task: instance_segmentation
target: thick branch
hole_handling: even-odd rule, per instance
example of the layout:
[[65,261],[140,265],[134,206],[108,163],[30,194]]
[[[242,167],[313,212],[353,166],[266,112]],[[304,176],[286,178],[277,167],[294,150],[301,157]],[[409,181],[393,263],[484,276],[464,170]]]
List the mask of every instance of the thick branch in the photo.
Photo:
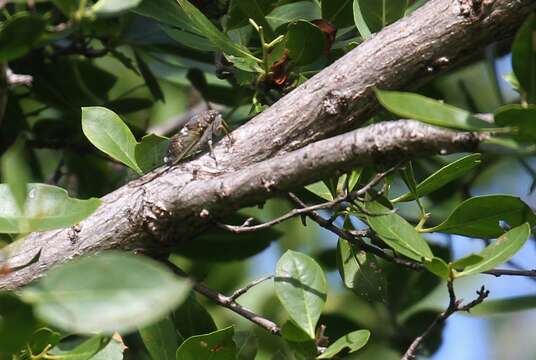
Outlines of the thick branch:
[[[355,166],[434,154],[473,150],[479,141],[478,137],[430,127],[410,121],[376,125],[330,140],[304,146],[318,140],[360,126],[377,108],[373,88],[398,89],[414,85],[472,54],[485,45],[502,38],[510,37],[536,5],[535,0],[495,0],[489,14],[467,14],[460,5],[468,0],[432,0],[411,15],[386,28],[302,85],[232,134],[233,144],[226,140],[214,149],[219,168],[208,155],[178,166],[172,171],[142,186],[133,182],[104,197],[102,207],[80,224],[80,233],[67,229],[29,235],[26,239],[6,249],[10,255],[7,265],[12,268],[26,263],[41,249],[40,261],[0,279],[0,287],[13,288],[23,285],[40,276],[53,265],[77,256],[111,248],[157,250],[176,241],[187,241],[207,227],[207,216],[222,216],[242,206],[253,205],[263,201],[278,191],[286,191]],[[296,152],[285,153],[304,147]]]
[[[229,214],[242,207],[259,204],[278,193],[295,189],[320,179],[347,171],[356,166],[365,166],[377,163],[396,163],[403,159],[459,152],[473,151],[485,135],[480,135],[436,128],[414,121],[408,120],[376,124],[309,145],[301,149],[244,168],[231,173],[207,176],[208,168],[192,168],[188,182],[173,171],[141,186],[137,186],[135,181],[103,198],[104,203],[97,212],[81,223],[76,232],[68,229],[31,234],[25,240],[10,247],[11,255],[8,265],[13,268],[25,263],[41,249],[40,261],[0,279],[0,287],[16,287],[27,283],[40,275],[52,265],[75,256],[113,248],[140,249],[146,252],[157,251],[179,241],[185,241],[193,237],[219,218]],[[189,169],[192,163],[181,165]]]

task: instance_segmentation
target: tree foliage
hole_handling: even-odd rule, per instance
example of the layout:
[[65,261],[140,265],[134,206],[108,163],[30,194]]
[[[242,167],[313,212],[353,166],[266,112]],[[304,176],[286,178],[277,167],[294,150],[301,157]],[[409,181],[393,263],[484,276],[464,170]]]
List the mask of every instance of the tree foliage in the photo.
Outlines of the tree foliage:
[[[155,258],[116,251],[76,259],[47,273],[43,278],[15,292],[6,290],[0,293],[0,359],[260,359],[397,358],[424,332],[416,351],[432,355],[440,345],[439,325],[454,312],[472,309],[481,315],[534,308],[532,296],[485,302],[488,293],[482,288],[474,302],[461,305],[452,288],[459,278],[480,274],[509,275],[500,269],[529,241],[536,217],[524,199],[508,194],[480,194],[474,189],[484,174],[503,161],[518,161],[535,178],[531,163],[536,137],[536,54],[533,42],[536,16],[529,17],[510,43],[495,45],[484,55],[437,78],[414,93],[376,89],[376,97],[383,107],[368,123],[404,118],[460,131],[488,135],[483,152],[372,164],[298,189],[289,198],[273,198],[261,208],[245,208],[226,222],[243,226],[210,228],[191,244],[184,244]],[[0,277],[18,270],[3,264],[11,248],[31,233],[71,227],[74,241],[81,222],[100,209],[100,197],[165,164],[172,133],[152,133],[195,104],[216,105],[231,128],[240,126],[385,27],[418,9],[427,1],[389,0],[41,0],[0,2],[0,69],[7,80],[0,100],[0,245],[7,245],[0,254]],[[418,309],[422,299],[446,283],[451,303],[445,311]],[[250,232],[248,228],[300,206],[301,200],[312,206],[326,203],[285,222]],[[499,87],[495,61],[510,52],[513,72],[505,76],[512,90],[505,92]],[[456,258],[448,245],[454,240],[483,244],[480,252]],[[256,265],[271,274],[264,280],[248,284],[259,272]],[[228,316],[232,310],[255,324]],[[315,223],[337,234],[329,238]],[[247,308],[236,302],[243,295]],[[39,261],[39,255],[24,268]]]

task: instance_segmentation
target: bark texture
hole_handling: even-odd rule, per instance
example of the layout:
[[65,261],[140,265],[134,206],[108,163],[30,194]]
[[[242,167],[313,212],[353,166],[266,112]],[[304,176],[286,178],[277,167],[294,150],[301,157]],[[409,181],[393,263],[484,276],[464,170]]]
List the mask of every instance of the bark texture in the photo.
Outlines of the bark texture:
[[526,17],[536,6],[536,0],[496,0],[491,6],[481,10],[473,5],[481,2],[464,0],[432,0],[416,12],[381,31],[243,126],[232,133],[232,141],[224,140],[215,149],[218,166],[208,154],[181,165],[145,184],[143,178],[128,184],[103,198],[103,205],[76,229],[67,229],[32,234],[23,240],[8,247],[8,267],[16,268],[27,263],[41,250],[39,261],[0,278],[0,288],[14,288],[24,285],[41,276],[52,266],[78,256],[113,248],[154,252],[172,243],[190,240],[208,225],[212,216],[223,216],[243,206],[253,205],[273,196],[275,192],[290,190],[353,166],[430,155],[474,150],[482,138],[476,135],[435,128],[411,121],[400,121],[375,125],[323,141],[319,140],[359,127],[378,107],[373,88],[392,89],[406,88],[435,75],[494,41],[512,35]]

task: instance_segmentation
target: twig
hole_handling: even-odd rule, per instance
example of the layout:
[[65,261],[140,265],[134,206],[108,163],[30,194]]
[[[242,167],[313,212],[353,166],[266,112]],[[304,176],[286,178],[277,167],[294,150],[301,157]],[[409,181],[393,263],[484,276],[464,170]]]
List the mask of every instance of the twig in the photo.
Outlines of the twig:
[[[256,225],[251,225],[247,222],[239,226],[228,225],[216,222],[216,226],[233,233],[239,233],[254,232],[271,227],[291,218],[309,213],[316,210],[326,209],[330,209],[343,202],[358,199],[369,191],[387,176],[397,170],[401,164],[401,162],[388,170],[378,174],[367,184],[358,190],[353,192],[344,194],[330,201],[310,206],[304,206],[300,208],[293,209],[285,214],[275,219],[268,222]],[[367,213],[363,208],[362,211],[367,215],[376,215]],[[330,218],[329,223],[333,223],[335,218]]]
[[[202,294],[216,303],[230,310],[254,323],[270,332],[272,335],[280,335],[281,330],[279,326],[270,320],[263,317],[242,306],[236,302],[236,298],[246,292],[252,287],[259,283],[259,281],[255,284],[246,286],[246,288],[237,290],[232,296],[228,297],[212,289],[190,277],[187,273],[171,262],[164,259],[164,263],[176,274],[182,277],[190,279],[194,283],[193,287],[196,292]],[[243,291],[243,293],[236,295],[238,291]]]
[[480,304],[489,296],[489,292],[483,285],[477,292],[477,298],[462,306],[462,299],[457,299],[454,290],[453,283],[451,280],[447,282],[447,286],[449,295],[449,304],[446,310],[439,314],[423,333],[415,339],[410,345],[401,360],[414,360],[416,357],[417,351],[422,343],[431,333],[436,326],[442,323],[453,314],[460,311],[469,312],[471,309]]
[[230,297],[231,301],[236,301],[239,297],[243,295],[252,288],[261,283],[274,277],[272,276],[274,275],[269,275],[256,280],[255,280],[248,284],[244,287],[236,290]]

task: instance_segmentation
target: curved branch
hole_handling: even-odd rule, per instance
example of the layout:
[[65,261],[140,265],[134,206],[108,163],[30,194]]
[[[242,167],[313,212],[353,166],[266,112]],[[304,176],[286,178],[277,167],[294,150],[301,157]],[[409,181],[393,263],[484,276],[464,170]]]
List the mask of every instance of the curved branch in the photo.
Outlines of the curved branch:
[[375,125],[324,141],[314,142],[362,125],[378,107],[373,88],[398,89],[413,86],[457,63],[491,42],[511,36],[536,5],[534,0],[496,0],[485,14],[468,13],[463,6],[468,0],[432,0],[411,15],[386,28],[318,74],[233,133],[233,144],[227,139],[213,150],[219,166],[207,155],[178,166],[171,171],[142,186],[137,180],[103,197],[103,205],[74,231],[66,229],[33,234],[7,248],[9,269],[26,263],[41,250],[40,261],[0,278],[0,288],[13,288],[24,285],[43,274],[52,266],[76,256],[112,248],[139,249],[145,252],[156,252],[176,242],[189,240],[208,226],[207,216],[223,216],[243,206],[258,204],[279,191],[288,191],[354,166],[434,154],[474,150],[481,138],[472,134],[464,134],[435,128],[411,121],[402,121]]

